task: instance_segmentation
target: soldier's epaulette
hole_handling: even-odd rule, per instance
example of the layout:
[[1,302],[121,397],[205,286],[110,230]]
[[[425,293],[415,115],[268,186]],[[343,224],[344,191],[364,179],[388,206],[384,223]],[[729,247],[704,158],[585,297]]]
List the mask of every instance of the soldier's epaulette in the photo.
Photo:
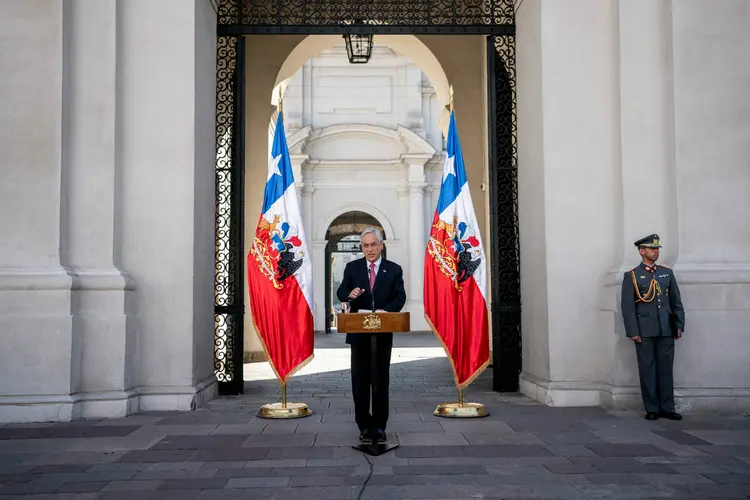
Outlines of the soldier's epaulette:
[[639,265],[636,266],[626,271],[626,274],[632,272],[639,267],[641,266]]
[[657,267],[666,269],[672,271],[672,269],[670,267],[659,264]]

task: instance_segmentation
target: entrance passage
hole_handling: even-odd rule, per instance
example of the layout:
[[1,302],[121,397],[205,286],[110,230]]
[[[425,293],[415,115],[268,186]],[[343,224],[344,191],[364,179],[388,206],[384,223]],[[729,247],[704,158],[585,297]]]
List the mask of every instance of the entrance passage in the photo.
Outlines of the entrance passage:
[[[326,289],[325,298],[326,302],[325,307],[326,312],[325,327],[326,333],[332,333],[336,328],[336,316],[341,310],[341,303],[336,296],[336,292],[342,280],[346,264],[364,256],[361,250],[360,235],[363,230],[368,227],[374,227],[380,230],[385,241],[387,237],[383,227],[377,219],[367,213],[359,211],[349,211],[336,218],[330,225],[326,233],[325,268],[325,277]],[[388,248],[384,248],[382,256],[386,258]]]

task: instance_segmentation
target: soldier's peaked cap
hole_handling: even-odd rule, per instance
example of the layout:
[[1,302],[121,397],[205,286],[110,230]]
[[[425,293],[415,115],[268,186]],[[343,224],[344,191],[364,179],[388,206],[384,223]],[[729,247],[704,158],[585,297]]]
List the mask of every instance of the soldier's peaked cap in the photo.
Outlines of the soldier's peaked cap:
[[658,234],[652,234],[648,236],[638,240],[634,242],[635,247],[657,248],[661,248],[660,239]]

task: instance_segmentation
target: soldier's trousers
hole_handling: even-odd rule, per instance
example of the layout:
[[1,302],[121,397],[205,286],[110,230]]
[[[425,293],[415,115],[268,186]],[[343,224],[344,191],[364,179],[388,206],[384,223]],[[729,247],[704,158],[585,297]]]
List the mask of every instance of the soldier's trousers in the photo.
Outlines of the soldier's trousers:
[[635,343],[643,404],[646,412],[671,412],[675,411],[673,389],[673,369],[675,341],[673,337],[642,337],[642,342]]

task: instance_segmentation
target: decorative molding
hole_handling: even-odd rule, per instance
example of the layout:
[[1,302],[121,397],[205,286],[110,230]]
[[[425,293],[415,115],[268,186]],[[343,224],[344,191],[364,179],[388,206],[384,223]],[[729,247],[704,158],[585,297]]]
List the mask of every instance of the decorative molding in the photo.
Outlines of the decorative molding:
[[404,154],[418,154],[425,155],[429,158],[433,157],[438,151],[425,139],[403,125],[399,125],[396,130],[376,125],[351,123],[333,125],[319,129],[314,129],[308,125],[287,136],[290,154],[307,154],[315,142],[349,136],[357,136],[362,137],[371,136],[380,137],[401,144],[404,150]]

